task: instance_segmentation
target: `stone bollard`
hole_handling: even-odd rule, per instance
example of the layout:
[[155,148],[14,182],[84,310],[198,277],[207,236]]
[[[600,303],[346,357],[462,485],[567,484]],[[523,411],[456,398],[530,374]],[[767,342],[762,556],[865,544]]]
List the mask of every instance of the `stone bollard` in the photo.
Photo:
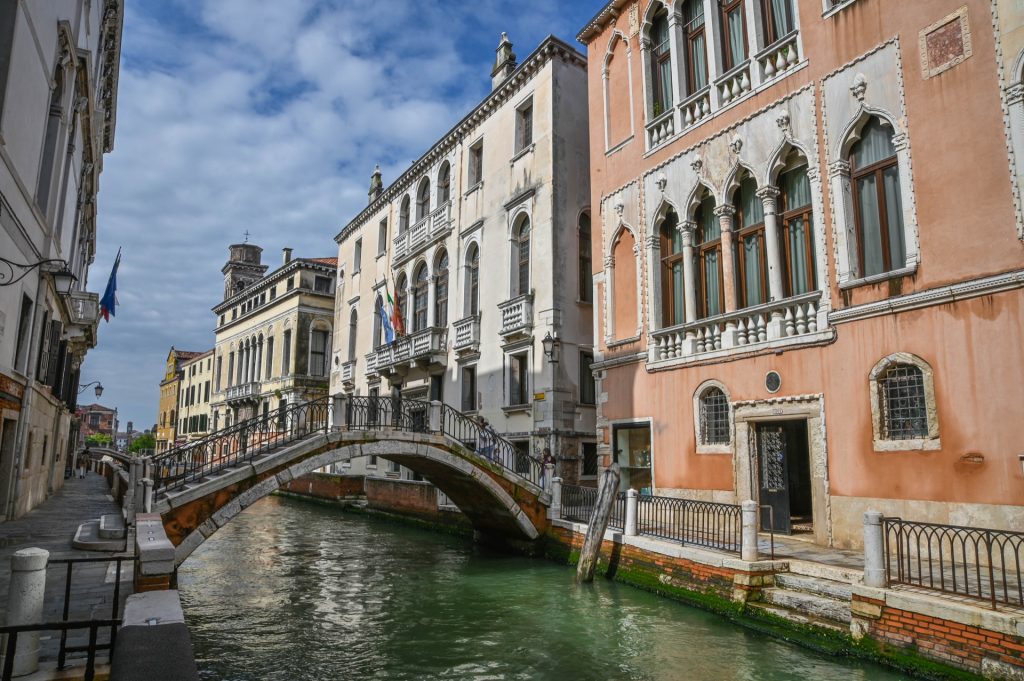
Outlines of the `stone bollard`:
[[883,588],[887,586],[883,542],[882,514],[878,511],[871,510],[864,512],[863,519],[864,553],[864,584],[870,587]]
[[442,410],[443,402],[436,400],[430,401],[429,412],[429,430],[433,433],[441,433],[442,429]]
[[[7,608],[6,626],[18,625],[42,623],[47,564],[49,552],[39,548],[28,548],[16,551],[11,558],[11,575]],[[13,664],[13,676],[29,675],[39,669],[39,643],[40,631],[19,634]]]
[[154,483],[152,479],[148,478],[144,478],[142,481],[144,490],[143,495],[143,513],[151,513],[153,505],[153,493]]
[[759,553],[758,548],[758,503],[752,500],[748,500],[741,503],[742,530],[741,541],[741,559],[745,561],[752,562],[758,560]]
[[626,491],[626,504],[624,530],[625,536],[637,536],[638,491],[632,488]]
[[551,503],[548,515],[549,519],[556,519],[560,517],[561,511],[561,494],[562,478],[553,476],[551,488]]
[[543,485],[544,491],[550,494],[552,490],[553,484],[555,465],[553,464],[545,464],[544,467],[543,477],[544,483]]

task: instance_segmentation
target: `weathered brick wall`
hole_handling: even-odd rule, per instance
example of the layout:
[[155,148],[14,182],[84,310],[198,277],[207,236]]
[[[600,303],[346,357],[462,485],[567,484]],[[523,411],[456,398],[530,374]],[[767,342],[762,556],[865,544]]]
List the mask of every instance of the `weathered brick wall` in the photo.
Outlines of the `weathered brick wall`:
[[365,487],[367,506],[372,509],[423,516],[435,517],[439,515],[436,488],[431,485],[413,483],[390,479],[367,477]]
[[364,476],[345,476],[317,473],[310,473],[292,480],[281,488],[284,491],[305,495],[317,498],[335,501],[350,498],[361,497],[364,492]]
[[978,673],[982,672],[983,659],[990,659],[1014,666],[1024,675],[1024,638],[889,606],[883,601],[854,593],[852,607],[855,617],[867,627],[868,635],[874,640],[901,648],[914,649],[919,655]]

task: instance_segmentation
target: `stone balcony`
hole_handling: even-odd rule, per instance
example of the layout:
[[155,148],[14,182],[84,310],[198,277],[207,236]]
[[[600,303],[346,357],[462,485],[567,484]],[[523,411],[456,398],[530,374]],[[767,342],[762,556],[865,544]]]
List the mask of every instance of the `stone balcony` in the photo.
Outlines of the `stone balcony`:
[[469,353],[478,351],[480,344],[480,316],[477,314],[459,320],[453,323],[454,333],[453,348],[456,352],[463,353]]
[[97,338],[97,329],[100,316],[99,294],[82,291],[72,291],[68,297],[69,325],[67,330],[69,342],[83,344],[86,349],[95,347]]
[[355,386],[356,360],[350,360],[345,362],[341,366],[341,378],[343,386],[350,389]]
[[261,393],[261,383],[254,381],[235,385],[227,388],[225,397],[228,403],[254,402],[257,401]]
[[450,232],[452,227],[451,210],[451,203],[449,200],[437,208],[431,213],[415,222],[410,228],[397,235],[393,241],[395,263],[403,262],[423,251],[429,244],[440,238],[446,237]]
[[533,293],[528,293],[498,304],[501,317],[501,326],[500,333],[507,342],[519,336],[527,336],[532,331],[533,323]]
[[821,291],[815,291],[806,294],[670,327],[652,332],[650,362],[705,358],[713,353],[726,354],[737,349],[748,351],[816,341],[825,329],[824,317],[819,319]]
[[366,370],[368,374],[390,375],[395,374],[404,374],[416,367],[430,368],[436,366],[445,366],[447,362],[447,328],[430,327],[399,338],[389,344],[381,346],[366,356]]

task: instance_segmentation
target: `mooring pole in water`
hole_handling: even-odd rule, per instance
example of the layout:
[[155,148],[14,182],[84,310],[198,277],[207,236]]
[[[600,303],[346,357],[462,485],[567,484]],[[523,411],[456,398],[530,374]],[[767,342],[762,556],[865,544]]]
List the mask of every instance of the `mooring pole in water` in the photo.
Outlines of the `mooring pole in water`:
[[588,527],[577,570],[577,582],[584,583],[592,581],[601,545],[608,523],[611,511],[617,495],[620,477],[620,466],[615,462],[605,470],[599,487],[598,494]]

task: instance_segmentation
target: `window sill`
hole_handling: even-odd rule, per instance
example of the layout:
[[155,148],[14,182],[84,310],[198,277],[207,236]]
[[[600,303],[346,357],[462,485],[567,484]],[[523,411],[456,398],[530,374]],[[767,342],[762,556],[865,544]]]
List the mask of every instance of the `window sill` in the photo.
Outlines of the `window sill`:
[[527,404],[513,405],[502,406],[502,411],[506,414],[523,413],[527,413],[531,410],[531,406],[528,402]]
[[848,280],[839,282],[839,290],[846,290],[887,281],[893,279],[915,274],[918,266],[914,264],[910,266],[871,276]]
[[695,452],[699,455],[731,455],[733,452],[731,443],[725,444],[706,444],[698,445]]
[[881,440],[875,439],[873,442],[873,448],[875,452],[901,452],[924,451],[935,451],[941,449],[941,442],[940,438],[919,438],[907,440]]
[[586,306],[593,307],[593,301],[591,300],[587,300],[579,299],[579,297],[576,301],[577,305],[581,305]]
[[472,194],[477,191],[481,189],[483,185],[483,180],[481,180],[469,187],[464,193],[464,198],[468,198]]
[[518,151],[511,157],[510,161],[510,165],[513,165],[515,162],[534,151],[536,144],[535,142],[531,142],[530,144]]
[[641,338],[640,334],[627,338],[614,340],[606,343],[607,348],[611,349],[620,347],[639,342]]
[[634,135],[630,135],[629,137],[609,148],[605,152],[605,156],[610,156],[616,153],[628,145],[634,139]]
[[822,18],[828,18],[834,15],[853,4],[857,2],[857,0],[842,0],[841,2],[837,2],[831,7],[825,10],[822,15]]

